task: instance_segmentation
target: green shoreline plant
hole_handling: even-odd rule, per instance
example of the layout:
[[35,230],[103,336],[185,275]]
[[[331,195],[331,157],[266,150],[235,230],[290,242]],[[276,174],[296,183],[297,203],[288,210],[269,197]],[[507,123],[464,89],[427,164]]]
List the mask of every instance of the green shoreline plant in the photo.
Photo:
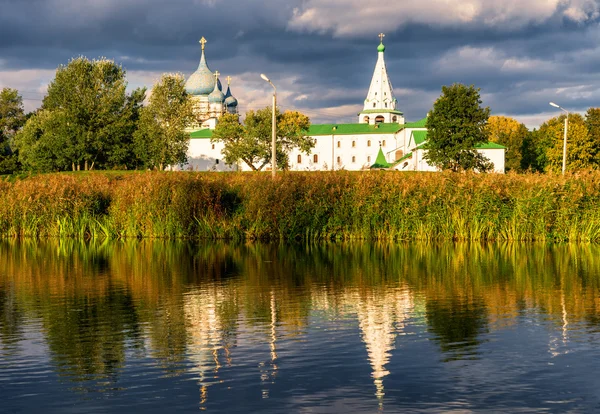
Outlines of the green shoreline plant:
[[39,238],[119,239],[126,238],[271,240],[390,240],[482,240],[575,242],[600,242],[600,171],[566,175],[511,174],[356,172],[339,171],[335,172],[285,172],[273,181],[268,173],[127,172],[58,173],[0,180],[0,237]]

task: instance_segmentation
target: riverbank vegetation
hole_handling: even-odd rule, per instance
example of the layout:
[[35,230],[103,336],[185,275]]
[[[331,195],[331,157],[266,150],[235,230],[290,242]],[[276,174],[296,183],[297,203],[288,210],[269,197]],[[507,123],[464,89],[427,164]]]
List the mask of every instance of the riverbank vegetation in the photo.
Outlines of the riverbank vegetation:
[[116,173],[88,172],[49,174],[0,181],[0,236],[5,237],[56,237],[109,239],[130,238],[272,240],[482,240],[563,241],[600,242],[600,172],[587,172],[568,176],[531,174],[490,174],[355,172],[282,173],[273,181],[268,174],[243,173],[144,172]]

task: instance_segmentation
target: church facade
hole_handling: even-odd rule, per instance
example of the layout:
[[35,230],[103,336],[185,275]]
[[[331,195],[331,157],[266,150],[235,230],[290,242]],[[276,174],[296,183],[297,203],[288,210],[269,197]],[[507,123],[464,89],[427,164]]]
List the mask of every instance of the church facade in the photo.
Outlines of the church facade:
[[[362,111],[357,115],[357,123],[341,124],[312,124],[307,134],[314,139],[315,145],[309,155],[294,149],[289,155],[289,169],[300,171],[341,170],[367,170],[373,168],[380,168],[404,171],[436,171],[437,169],[426,162],[424,145],[427,139],[426,118],[413,122],[406,122],[403,114],[399,109],[385,63],[385,46],[383,42],[384,35],[380,33],[380,43],[377,49],[378,56],[371,82]],[[222,158],[223,143],[211,143],[212,132],[221,113],[237,113],[237,99],[234,106],[226,103],[233,102],[229,87],[226,95],[221,92],[217,73],[209,72],[203,49],[206,42],[203,37],[201,62],[197,71],[187,80],[186,89],[195,99],[198,122],[190,133],[187,169],[225,171],[238,170],[251,170],[247,165],[225,165]],[[503,173],[505,169],[505,147],[492,143],[488,143],[475,148],[492,162],[494,171]]]

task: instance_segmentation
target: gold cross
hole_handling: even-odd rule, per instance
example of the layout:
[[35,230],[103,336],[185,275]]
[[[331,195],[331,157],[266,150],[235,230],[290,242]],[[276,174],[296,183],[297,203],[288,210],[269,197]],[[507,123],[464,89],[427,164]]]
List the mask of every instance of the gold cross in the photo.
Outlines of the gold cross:
[[230,85],[231,79],[232,79],[231,76],[229,76],[226,78],[227,80],[228,85]]
[[220,74],[218,71],[215,71],[214,74],[217,81]]
[[205,45],[207,42],[207,41],[203,36],[200,41],[199,41],[202,47],[202,51],[203,50],[205,49]]
[[383,42],[383,38],[385,37],[385,34],[381,33],[379,35],[381,43]]

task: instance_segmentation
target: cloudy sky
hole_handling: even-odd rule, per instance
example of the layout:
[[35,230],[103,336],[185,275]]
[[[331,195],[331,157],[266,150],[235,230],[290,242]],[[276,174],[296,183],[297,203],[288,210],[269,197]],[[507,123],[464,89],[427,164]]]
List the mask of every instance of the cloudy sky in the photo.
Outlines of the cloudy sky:
[[532,128],[558,113],[547,102],[554,101],[571,111],[584,112],[589,106],[600,107],[600,0],[169,0],[0,0],[0,87],[19,88],[29,111],[39,105],[57,66],[78,55],[110,58],[126,67],[129,87],[151,86],[163,72],[181,72],[188,76],[196,69],[200,55],[199,38],[207,38],[206,54],[209,67],[233,78],[232,91],[239,101],[242,112],[270,104],[271,87],[258,77],[264,71],[278,87],[279,103],[283,109],[298,109],[309,115],[314,122],[354,122],[367,92],[377,57],[378,33],[385,32],[386,62],[400,108],[410,121],[423,118],[441,92],[441,86],[459,82],[481,87],[484,104],[490,107],[493,114],[512,116]]

